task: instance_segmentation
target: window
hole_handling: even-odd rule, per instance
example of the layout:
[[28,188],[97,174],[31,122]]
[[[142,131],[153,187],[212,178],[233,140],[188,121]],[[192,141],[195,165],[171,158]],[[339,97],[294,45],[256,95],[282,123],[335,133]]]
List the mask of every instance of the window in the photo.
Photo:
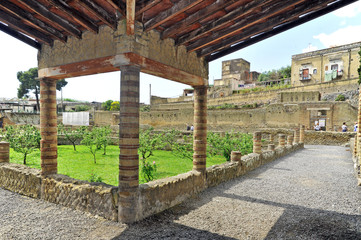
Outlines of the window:
[[308,69],[303,69],[302,72],[302,80],[310,79],[309,74],[309,69],[307,68]]
[[317,69],[313,69],[313,74],[317,74]]
[[331,70],[336,70],[337,72],[338,68],[338,64],[334,64],[332,65],[331,66]]

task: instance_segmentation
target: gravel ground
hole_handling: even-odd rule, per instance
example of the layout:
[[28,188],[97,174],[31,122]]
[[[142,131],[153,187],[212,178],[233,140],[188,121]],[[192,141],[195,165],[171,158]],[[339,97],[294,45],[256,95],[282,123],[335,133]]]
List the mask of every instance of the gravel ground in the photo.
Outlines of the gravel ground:
[[361,188],[357,186],[357,182],[354,176],[351,155],[347,148],[330,146],[306,146],[305,150],[300,150],[276,161],[268,164],[240,178],[207,190],[195,198],[189,200],[171,209],[137,223],[128,225],[111,222],[63,207],[17,195],[0,189],[0,239],[185,239],[350,239],[354,240],[361,239]]

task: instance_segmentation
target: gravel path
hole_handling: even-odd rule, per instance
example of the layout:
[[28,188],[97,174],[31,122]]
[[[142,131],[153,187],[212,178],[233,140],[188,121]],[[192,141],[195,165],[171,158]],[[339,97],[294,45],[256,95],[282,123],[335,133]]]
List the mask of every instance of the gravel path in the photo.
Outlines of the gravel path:
[[0,189],[0,239],[185,239],[351,239],[356,240],[361,238],[361,188],[357,186],[357,182],[353,174],[351,155],[347,148],[331,146],[306,146],[306,148],[264,166],[238,179],[207,190],[195,198],[191,199],[176,207],[137,223],[128,225],[111,222],[63,207],[17,195],[4,190]]

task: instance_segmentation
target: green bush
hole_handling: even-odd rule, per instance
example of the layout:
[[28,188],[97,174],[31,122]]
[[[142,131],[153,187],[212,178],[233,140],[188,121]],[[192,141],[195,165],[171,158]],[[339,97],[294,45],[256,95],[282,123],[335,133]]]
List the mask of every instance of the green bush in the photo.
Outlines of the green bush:
[[344,95],[343,94],[339,94],[336,98],[335,101],[345,101],[346,99]]

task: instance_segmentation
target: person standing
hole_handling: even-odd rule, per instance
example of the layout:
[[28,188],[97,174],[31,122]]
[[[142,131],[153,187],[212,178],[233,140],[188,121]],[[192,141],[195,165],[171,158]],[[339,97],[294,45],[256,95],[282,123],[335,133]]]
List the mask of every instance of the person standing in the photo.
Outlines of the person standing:
[[343,122],[343,124],[341,128],[342,128],[342,132],[347,132],[347,126],[345,122]]
[[357,132],[358,124],[356,121],[354,127],[354,132]]

